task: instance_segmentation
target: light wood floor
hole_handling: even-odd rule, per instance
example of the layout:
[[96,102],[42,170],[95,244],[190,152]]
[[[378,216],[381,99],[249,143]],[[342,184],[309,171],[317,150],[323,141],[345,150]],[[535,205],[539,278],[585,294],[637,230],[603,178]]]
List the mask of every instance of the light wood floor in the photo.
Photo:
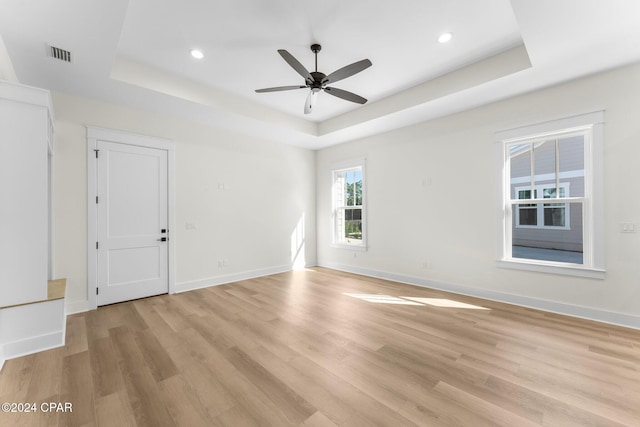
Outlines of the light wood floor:
[[[7,361],[0,375],[0,402],[72,402],[72,414],[0,414],[0,426],[42,425],[59,426],[281,426],[412,426],[640,426],[640,331],[627,329],[318,268],[240,282],[171,296],[166,295],[109,306],[68,317],[66,347]],[[484,307],[485,309],[390,304],[409,300],[390,297],[448,299]],[[348,294],[377,294],[373,303]]]

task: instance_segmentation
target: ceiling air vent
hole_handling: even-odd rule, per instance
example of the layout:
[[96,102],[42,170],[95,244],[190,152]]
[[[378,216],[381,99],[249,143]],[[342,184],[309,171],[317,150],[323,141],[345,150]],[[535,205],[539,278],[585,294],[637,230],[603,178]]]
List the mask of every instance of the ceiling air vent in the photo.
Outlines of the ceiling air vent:
[[72,55],[70,51],[53,46],[50,45],[48,46],[49,50],[49,56],[55,59],[70,63],[72,62]]

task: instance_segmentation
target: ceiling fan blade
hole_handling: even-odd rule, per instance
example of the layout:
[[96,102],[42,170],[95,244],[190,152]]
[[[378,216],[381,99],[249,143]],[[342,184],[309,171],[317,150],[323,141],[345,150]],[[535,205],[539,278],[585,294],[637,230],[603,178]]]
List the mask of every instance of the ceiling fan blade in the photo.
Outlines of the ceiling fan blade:
[[313,79],[309,71],[292,55],[287,51],[283,49],[279,49],[278,52],[286,62],[308,82],[313,82]]
[[283,91],[307,88],[307,86],[297,85],[295,86],[291,86],[275,87],[259,89],[255,90],[255,92],[259,93],[270,92]]
[[351,92],[336,88],[326,87],[324,91],[332,95],[345,100],[361,104],[367,103],[367,99],[364,98]]
[[363,60],[359,61],[341,68],[328,75],[322,80],[322,84],[330,83],[334,83],[338,81],[349,77],[364,70],[372,65],[371,61],[368,58]]

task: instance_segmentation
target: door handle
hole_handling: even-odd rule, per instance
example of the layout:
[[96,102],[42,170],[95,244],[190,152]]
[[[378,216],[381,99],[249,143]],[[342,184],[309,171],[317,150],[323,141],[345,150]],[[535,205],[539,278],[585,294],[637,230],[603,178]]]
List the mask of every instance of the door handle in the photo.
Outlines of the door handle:
[[156,240],[159,241],[163,242],[167,241],[167,238],[166,237],[162,237],[159,239]]

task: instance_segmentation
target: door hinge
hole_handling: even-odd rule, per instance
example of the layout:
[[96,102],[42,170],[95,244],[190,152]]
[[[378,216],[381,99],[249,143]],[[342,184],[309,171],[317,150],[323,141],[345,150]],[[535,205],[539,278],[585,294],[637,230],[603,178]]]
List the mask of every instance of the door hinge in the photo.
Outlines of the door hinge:
[[97,286],[96,291],[96,295],[99,295],[99,289]]
[[98,149],[94,149],[96,159],[97,157],[98,159],[98,154],[100,150]]
[[96,249],[99,249],[99,244],[100,243],[96,242]]
[[96,204],[98,204],[98,196],[96,196]]

